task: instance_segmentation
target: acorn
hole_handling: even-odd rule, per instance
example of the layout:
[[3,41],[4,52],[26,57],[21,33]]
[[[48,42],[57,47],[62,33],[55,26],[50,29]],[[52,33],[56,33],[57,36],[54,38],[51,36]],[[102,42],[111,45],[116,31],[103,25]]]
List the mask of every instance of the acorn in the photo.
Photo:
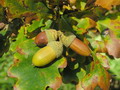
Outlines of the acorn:
[[75,35],[69,32],[68,32],[64,34],[60,31],[58,31],[59,38],[60,40],[65,46],[70,48],[78,54],[81,55],[85,56],[89,56],[91,54],[90,51],[89,47],[80,40],[78,38],[77,39]]
[[32,59],[32,61],[33,65],[41,67],[46,65],[53,61],[56,57],[57,58],[62,55],[63,49],[63,44],[61,42],[57,41],[53,41],[49,43],[48,42],[47,46],[44,47],[37,51],[34,55]]
[[46,45],[50,42],[52,41],[56,41],[58,37],[57,36],[57,31],[53,29],[50,29],[46,30],[42,32],[41,32],[36,36],[35,41],[36,44],[41,47],[41,46],[45,46]]

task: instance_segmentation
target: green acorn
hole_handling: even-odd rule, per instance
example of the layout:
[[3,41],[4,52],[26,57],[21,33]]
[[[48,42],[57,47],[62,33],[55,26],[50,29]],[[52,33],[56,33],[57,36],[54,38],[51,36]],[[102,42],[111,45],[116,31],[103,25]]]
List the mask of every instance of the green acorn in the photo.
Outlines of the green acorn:
[[49,43],[48,42],[47,46],[44,47],[37,51],[34,55],[32,61],[33,65],[37,66],[41,66],[39,67],[44,66],[48,64],[54,60],[56,58],[57,58],[62,55],[63,49],[63,44],[61,42],[55,41],[53,41]]

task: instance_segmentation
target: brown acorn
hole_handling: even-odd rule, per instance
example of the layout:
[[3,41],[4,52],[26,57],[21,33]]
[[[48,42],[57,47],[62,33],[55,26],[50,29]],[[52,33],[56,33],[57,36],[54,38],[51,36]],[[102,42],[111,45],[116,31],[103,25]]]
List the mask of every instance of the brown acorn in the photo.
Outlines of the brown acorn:
[[37,35],[35,39],[35,43],[39,46],[45,46],[48,42],[48,41],[45,31],[41,32]]
[[87,45],[82,42],[82,41],[77,38],[75,38],[72,43],[71,43],[69,47],[74,51],[79,54],[85,56],[89,56],[90,55],[90,51]]
[[90,51],[89,47],[80,40],[77,38],[76,37],[76,36],[71,33],[67,33],[63,34],[62,32],[58,31],[59,38],[61,41],[65,46],[70,48],[78,54],[81,55],[85,56],[89,56],[91,54]]
[[57,39],[57,31],[53,29],[48,29],[50,30],[46,30],[42,32],[41,32],[37,35],[35,39],[35,43],[39,46],[44,46],[48,44],[48,43],[52,41],[56,41]]

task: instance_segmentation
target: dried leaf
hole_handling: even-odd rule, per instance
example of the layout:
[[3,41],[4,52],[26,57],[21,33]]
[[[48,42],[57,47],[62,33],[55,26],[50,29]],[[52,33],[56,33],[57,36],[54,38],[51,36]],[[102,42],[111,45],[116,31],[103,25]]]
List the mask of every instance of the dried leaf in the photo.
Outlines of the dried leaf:
[[96,0],[95,5],[96,5],[100,6],[109,10],[113,8],[111,7],[114,5],[120,5],[120,0]]
[[112,55],[113,57],[120,58],[120,38],[117,38],[114,31],[110,30],[109,31],[109,38],[110,36],[109,40],[106,41],[106,47],[109,55]]
[[5,0],[0,0],[0,5],[3,6],[5,5]]

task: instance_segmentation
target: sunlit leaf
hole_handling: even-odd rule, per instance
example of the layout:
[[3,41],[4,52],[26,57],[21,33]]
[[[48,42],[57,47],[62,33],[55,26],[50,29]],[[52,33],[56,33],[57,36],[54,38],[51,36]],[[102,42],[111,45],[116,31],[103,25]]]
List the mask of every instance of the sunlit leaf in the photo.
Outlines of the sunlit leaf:
[[72,27],[74,28],[73,29],[76,31],[78,32],[76,33],[82,34],[86,32],[87,30],[88,29],[94,27],[95,27],[96,24],[94,20],[91,19],[86,17],[86,18],[79,19],[75,17],[72,17],[73,20],[77,21],[77,25]]
[[100,6],[109,10],[111,9],[113,5],[120,5],[120,0],[96,0],[95,5],[96,5]]

